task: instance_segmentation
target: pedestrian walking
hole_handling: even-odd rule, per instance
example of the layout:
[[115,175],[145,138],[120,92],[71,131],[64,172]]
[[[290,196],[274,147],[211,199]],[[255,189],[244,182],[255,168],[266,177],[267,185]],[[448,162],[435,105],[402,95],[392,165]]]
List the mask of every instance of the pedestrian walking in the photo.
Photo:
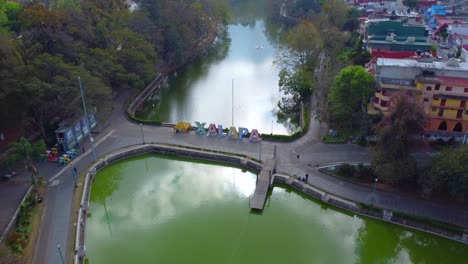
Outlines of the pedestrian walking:
[[306,181],[308,184],[308,179],[309,175],[307,173],[306,175]]

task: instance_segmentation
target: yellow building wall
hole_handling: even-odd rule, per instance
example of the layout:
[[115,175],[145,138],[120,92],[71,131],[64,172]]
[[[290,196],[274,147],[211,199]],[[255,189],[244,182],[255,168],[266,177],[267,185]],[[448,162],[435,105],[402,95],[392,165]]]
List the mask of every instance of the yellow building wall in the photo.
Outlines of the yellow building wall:
[[461,101],[457,99],[446,99],[446,101],[445,106],[452,107],[460,107],[460,105]]
[[457,110],[449,109],[445,109],[443,115],[443,117],[448,118],[456,118],[457,112]]
[[421,90],[425,89],[426,85],[423,83],[416,81],[416,89],[421,91]]

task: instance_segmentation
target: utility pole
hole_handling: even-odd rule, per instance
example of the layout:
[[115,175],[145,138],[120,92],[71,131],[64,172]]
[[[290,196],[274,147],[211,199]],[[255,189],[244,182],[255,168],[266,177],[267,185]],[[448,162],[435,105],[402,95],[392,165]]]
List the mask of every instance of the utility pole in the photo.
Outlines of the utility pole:
[[60,244],[58,244],[57,247],[61,260],[62,264],[65,264],[63,256],[61,250]]
[[141,134],[142,138],[142,144],[145,144],[145,141],[143,132],[142,123],[138,124],[140,125]]
[[70,165],[72,169],[72,174],[74,181],[74,187],[76,188],[78,187],[77,182],[77,171],[76,167],[73,167],[73,162],[70,162]]
[[92,150],[93,160],[96,160],[96,156],[94,146],[94,140],[91,133],[91,126],[88,114],[87,113],[87,109],[86,107],[84,95],[81,80],[79,75],[78,77],[79,83],[81,96],[82,98],[83,108],[87,123],[89,132],[91,148]]
[[234,79],[232,79],[232,126],[234,126]]

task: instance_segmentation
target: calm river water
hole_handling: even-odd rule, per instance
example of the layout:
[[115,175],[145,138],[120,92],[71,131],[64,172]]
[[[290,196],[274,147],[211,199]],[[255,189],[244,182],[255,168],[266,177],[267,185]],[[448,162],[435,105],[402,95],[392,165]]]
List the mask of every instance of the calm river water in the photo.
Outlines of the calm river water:
[[280,69],[273,65],[276,49],[272,42],[267,38],[265,22],[255,9],[262,9],[262,5],[245,5],[239,7],[235,16],[239,24],[229,26],[228,31],[230,40],[226,40],[221,44],[171,76],[166,87],[156,92],[144,103],[142,108],[135,114],[139,117],[151,120],[158,120],[175,123],[181,121],[187,121],[193,123],[197,121],[220,124],[226,127],[232,124],[250,129],[256,128],[261,133],[290,134],[298,129],[294,125],[287,123],[277,123],[276,113],[278,109],[277,104],[283,95],[279,91],[278,82]]
[[152,155],[147,155],[119,162],[99,172],[92,186],[90,216],[87,223],[86,239],[88,261],[92,264],[165,263],[265,263],[273,264],[297,263],[463,263],[468,257],[468,246],[457,242],[393,225],[353,215],[336,210],[289,189],[278,186],[274,188],[262,214],[251,214],[248,204],[249,198],[254,192],[256,176],[249,172],[243,172],[239,169],[215,165],[168,159]]

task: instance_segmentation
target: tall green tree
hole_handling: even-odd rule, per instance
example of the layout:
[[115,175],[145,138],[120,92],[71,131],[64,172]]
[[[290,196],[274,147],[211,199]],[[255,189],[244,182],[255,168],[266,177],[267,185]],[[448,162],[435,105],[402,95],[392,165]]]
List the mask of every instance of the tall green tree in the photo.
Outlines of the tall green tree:
[[415,159],[411,156],[410,147],[418,141],[420,136],[424,129],[427,119],[425,112],[421,109],[419,105],[410,98],[401,95],[396,102],[388,116],[379,124],[378,133],[379,138],[378,142],[373,150],[372,165],[377,176],[385,182],[396,184],[403,182],[415,182],[417,175],[417,164]]
[[447,191],[454,197],[468,197],[468,146],[463,146],[456,149],[446,149],[437,155],[433,157],[426,171],[421,175],[420,180],[425,194],[429,194],[433,191]]
[[280,79],[279,80],[279,89],[286,95],[290,95],[298,99],[298,101],[302,101],[308,98],[312,95],[312,84],[313,86],[312,77],[312,73],[303,68],[297,68],[294,70],[283,69],[279,74]]
[[364,67],[360,66],[349,66],[340,71],[340,72],[335,78],[335,80],[329,95],[330,111],[331,118],[333,123],[345,129],[352,131],[359,126],[361,117],[367,112],[367,105],[371,97],[374,85],[374,77],[366,71]]
[[313,89],[312,73],[308,72],[305,68],[297,67],[293,70],[283,69],[279,75],[279,89],[285,95],[277,104],[280,111],[277,114],[279,121],[286,124],[290,122],[295,124],[299,123],[301,111],[301,103],[306,102],[310,97],[312,95]]
[[18,142],[14,142],[10,144],[8,151],[8,155],[11,155],[14,159],[19,161],[23,160],[25,164],[25,170],[30,174],[36,193],[40,196],[38,183],[37,178],[37,169],[34,165],[33,158],[37,157],[45,152],[46,147],[43,141],[41,141],[33,145],[26,139],[23,136]]
[[284,67],[296,67],[305,68],[310,71],[313,71],[317,59],[320,51],[323,46],[323,44],[320,32],[312,22],[308,21],[304,21],[284,34],[281,39],[282,44],[276,56],[276,63]]

